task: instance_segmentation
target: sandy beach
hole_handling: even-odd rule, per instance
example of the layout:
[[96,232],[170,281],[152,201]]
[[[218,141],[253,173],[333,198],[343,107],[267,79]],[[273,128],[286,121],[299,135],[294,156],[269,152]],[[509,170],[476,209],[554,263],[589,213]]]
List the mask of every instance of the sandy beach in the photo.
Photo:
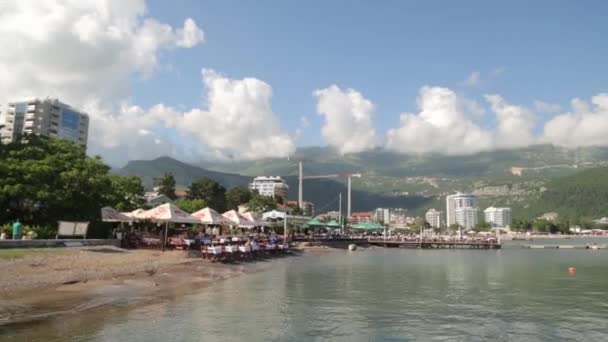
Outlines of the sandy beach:
[[39,250],[18,258],[0,260],[0,326],[41,319],[58,314],[71,314],[111,304],[132,305],[184,295],[212,283],[249,272],[260,271],[272,266],[272,258],[259,261],[233,264],[213,263],[201,259],[198,251],[174,251],[162,252],[155,250],[125,250],[113,247],[99,247],[97,248],[75,248]]

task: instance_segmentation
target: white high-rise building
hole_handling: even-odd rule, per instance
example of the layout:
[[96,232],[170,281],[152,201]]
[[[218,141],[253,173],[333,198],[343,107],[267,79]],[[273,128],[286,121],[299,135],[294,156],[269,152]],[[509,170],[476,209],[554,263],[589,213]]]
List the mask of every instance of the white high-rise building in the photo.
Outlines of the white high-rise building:
[[484,214],[485,222],[490,224],[493,227],[498,227],[503,228],[510,227],[512,222],[512,213],[511,208],[503,207],[504,208],[489,207],[484,210]]
[[260,195],[274,197],[281,197],[286,201],[289,187],[286,182],[279,176],[259,176],[254,178],[253,182],[250,185],[250,189],[257,191]]
[[3,143],[9,143],[15,141],[21,136],[25,134],[32,134],[45,136],[53,138],[58,138],[67,139],[86,146],[88,135],[89,119],[88,115],[56,99],[33,99],[10,102],[3,113],[5,127],[0,131],[0,138]]
[[375,221],[381,223],[385,224],[389,224],[390,220],[390,210],[385,208],[377,208],[375,211]]
[[478,222],[478,208],[466,207],[462,207],[464,208],[459,208],[455,210],[455,223],[466,229],[472,229]]
[[436,210],[433,208],[429,210],[428,210],[425,215],[425,220],[434,228],[440,228],[444,223],[443,212],[441,211]]
[[469,194],[458,193],[456,194],[446,196],[446,222],[447,226],[457,223],[456,216],[456,210],[462,208],[477,208],[477,199],[475,195]]

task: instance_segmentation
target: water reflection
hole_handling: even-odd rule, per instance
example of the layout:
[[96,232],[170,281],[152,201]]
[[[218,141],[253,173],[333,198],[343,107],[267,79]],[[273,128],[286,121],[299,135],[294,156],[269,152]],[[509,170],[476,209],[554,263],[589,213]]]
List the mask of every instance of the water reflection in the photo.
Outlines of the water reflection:
[[[321,340],[416,340],[483,341],[490,340],[507,341],[602,340],[608,332],[608,306],[604,296],[608,279],[608,253],[583,250],[528,250],[516,248],[497,251],[376,249],[353,253],[339,252],[327,255],[274,260],[267,270],[217,282],[196,294],[135,309],[109,308],[66,319],[61,318],[12,332],[12,337],[17,340],[40,341],[64,340],[83,341],[176,341],[287,340],[300,341]],[[567,268],[571,265],[577,266],[577,276],[568,275]]]

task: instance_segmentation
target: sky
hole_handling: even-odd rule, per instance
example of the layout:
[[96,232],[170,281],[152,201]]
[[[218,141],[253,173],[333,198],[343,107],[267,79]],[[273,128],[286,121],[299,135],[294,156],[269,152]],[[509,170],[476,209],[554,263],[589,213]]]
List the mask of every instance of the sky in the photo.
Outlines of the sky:
[[549,143],[567,147],[608,146],[608,23],[604,18],[608,5],[605,1],[396,1],[259,1],[63,0],[5,0],[0,3],[0,103],[23,97],[56,97],[90,114],[89,154],[98,154],[115,167],[134,159],[146,159],[168,155],[187,161],[206,159],[254,159],[290,156],[298,146],[329,146],[346,155],[379,147],[405,154],[436,153],[455,155]]

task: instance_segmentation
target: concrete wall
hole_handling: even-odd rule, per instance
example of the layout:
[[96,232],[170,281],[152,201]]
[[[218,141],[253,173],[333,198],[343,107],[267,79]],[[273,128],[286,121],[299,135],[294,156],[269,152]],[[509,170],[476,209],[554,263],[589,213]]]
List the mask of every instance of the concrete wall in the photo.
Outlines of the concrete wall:
[[0,249],[9,248],[48,248],[61,247],[88,246],[110,245],[120,247],[120,240],[116,239],[53,239],[45,240],[41,239],[39,240],[0,240]]

